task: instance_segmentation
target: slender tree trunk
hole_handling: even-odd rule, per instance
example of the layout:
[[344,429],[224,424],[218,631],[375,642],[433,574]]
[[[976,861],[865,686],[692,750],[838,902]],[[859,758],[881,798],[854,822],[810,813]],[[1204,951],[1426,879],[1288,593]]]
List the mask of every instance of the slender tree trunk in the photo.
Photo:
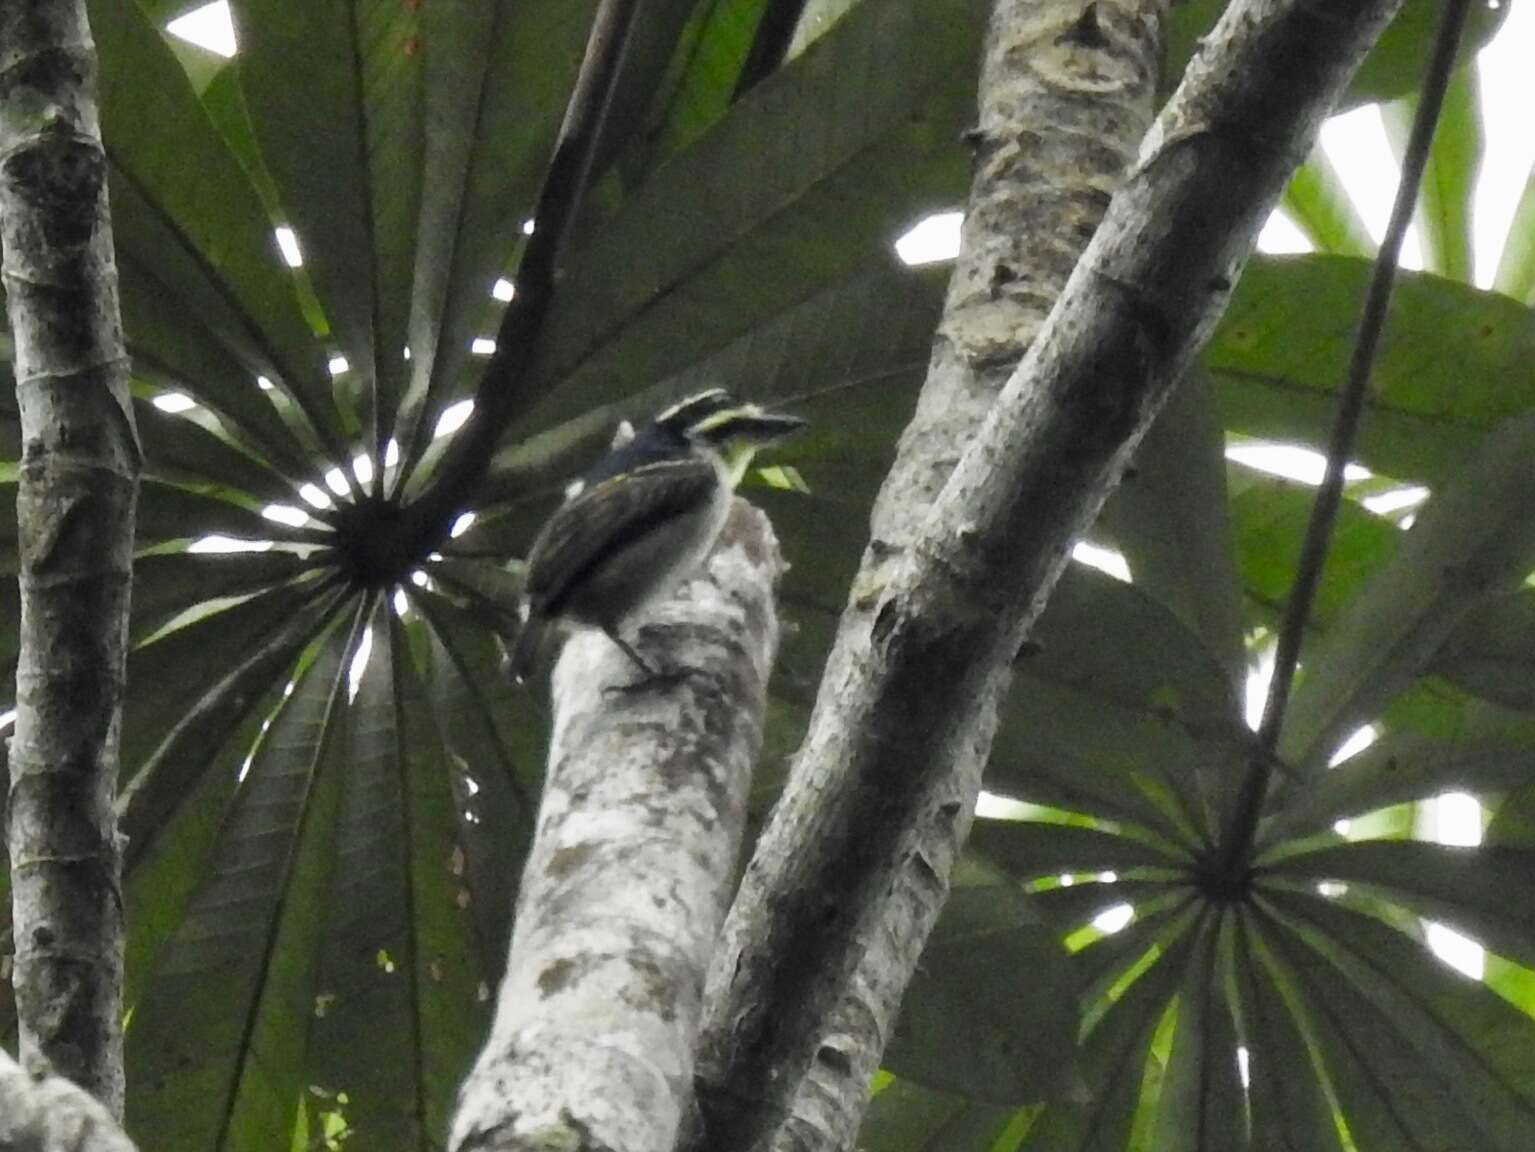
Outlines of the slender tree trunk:
[[[843,618],[827,684],[846,681],[848,664],[863,659],[878,594],[908,555],[946,481],[1040,328],[1133,160],[1136,148],[1152,121],[1160,75],[1165,0],[1000,0],[990,24],[979,88],[979,117],[971,138],[977,161],[958,255],[920,401],[872,513],[872,539]],[[984,716],[969,748],[954,758],[949,772],[933,777],[919,806],[925,815],[898,852],[907,863],[889,873],[886,896],[864,932],[864,954],[840,1001],[809,1043],[815,1055],[770,1146],[784,1151],[851,1147],[907,982],[942,906],[950,873],[970,825],[1008,667],[1002,664],[986,681],[978,709]],[[737,919],[711,972],[711,997],[732,979],[726,966],[739,952]],[[792,837],[764,843],[764,851],[795,851]],[[757,869],[781,869],[760,856]],[[722,1051],[706,1053],[712,1070]]]
[[121,1116],[123,1091],[121,1020],[122,906],[113,802],[123,695],[135,498],[140,456],[129,397],[107,202],[107,165],[97,116],[95,58],[83,0],[0,0],[0,237],[15,359],[22,442],[18,504],[21,610],[16,723],[10,750],[11,790],[8,823],[16,955],[14,973],[22,1057],[32,1067],[42,1058]]
[[[1226,12],[1142,145],[1138,161],[1030,348],[949,476],[916,537],[896,553],[877,535],[855,584],[796,768],[733,906],[712,971],[699,1062],[703,1129],[688,1147],[736,1152],[768,1146],[815,1062],[861,1076],[869,1057],[823,1043],[823,1025],[875,962],[908,965],[946,892],[949,868],[961,842],[1011,662],[1067,560],[1071,543],[1091,522],[1170,389],[1219,317],[1262,223],[1348,79],[1402,0],[1237,0]],[[1090,2],[1056,43],[1061,51],[1111,38],[1113,6]],[[911,975],[891,967],[872,1001],[883,1011]],[[982,135],[982,154],[1021,143]],[[910,915],[888,909],[892,891],[913,903]],[[1017,19],[1026,24],[1043,6],[1019,4]],[[1001,313],[995,335],[1003,347],[1011,318]],[[881,1028],[864,1030],[876,1046]]]
[[513,941],[491,1036],[462,1091],[450,1147],[463,1152],[558,1149],[562,1152],[671,1152],[692,1087],[692,1052],[705,971],[728,901],[742,833],[751,766],[760,745],[767,682],[779,638],[773,593],[783,563],[765,515],[739,499],[706,568],[645,618],[647,650],[662,653],[666,664],[695,670],[678,683],[614,692],[636,675],[630,662],[602,635],[579,635],[567,644],[553,675],[554,722],[547,779],[536,835],[520,889]]
[[59,1077],[29,1075],[4,1052],[0,1050],[0,1152],[134,1152],[134,1146],[101,1103],[76,1086]]

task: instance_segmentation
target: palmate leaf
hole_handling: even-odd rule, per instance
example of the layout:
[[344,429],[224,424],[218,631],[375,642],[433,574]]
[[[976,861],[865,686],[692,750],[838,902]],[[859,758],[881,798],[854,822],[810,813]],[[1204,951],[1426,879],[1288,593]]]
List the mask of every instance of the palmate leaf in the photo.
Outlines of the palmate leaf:
[[140,1070],[140,1087],[130,1103],[129,1126],[160,1134],[162,1146],[173,1148],[256,1147],[258,1134],[282,1131],[300,1092],[304,1030],[311,1012],[315,941],[324,923],[324,892],[333,865],[334,823],[344,775],[337,766],[347,754],[334,735],[346,688],[344,657],[362,619],[359,611],[351,629],[336,629],[275,718],[226,819],[213,862],[175,935],[158,956],[155,975],[134,1010],[139,1022],[129,1031],[130,1062]]
[[[123,299],[147,450],[120,813],[127,834],[131,1121],[146,1148],[290,1148],[295,1126],[371,1148],[436,1148],[499,969],[541,775],[546,721],[535,698],[499,680],[495,645],[522,552],[568,476],[608,443],[616,423],[713,383],[810,416],[813,428],[766,465],[794,465],[809,494],[755,474],[744,491],[770,512],[792,565],[782,591],[787,626],[753,804],[765,807],[798,740],[879,485],[925,369],[944,276],[899,266],[889,243],[906,224],[965,195],[977,49],[990,4],[861,0],[777,74],[734,96],[760,3],[650,2],[593,188],[568,247],[554,312],[490,476],[468,502],[480,518],[439,551],[377,559],[367,544],[389,524],[365,495],[414,493],[434,478],[436,418],[476,383],[470,340],[496,330],[495,278],[516,279],[522,223],[536,204],[597,4],[554,0],[292,6],[252,0],[235,5],[242,54],[192,83],[151,22],[172,14],[167,4],[95,4]],[[982,820],[973,845],[994,886],[960,894],[919,981],[862,1143],[870,1148],[1083,1149],[1342,1149],[1339,1134],[1395,1131],[1350,1110],[1390,1108],[1391,1092],[1369,1094],[1370,1055],[1335,1051],[1345,1016],[1385,1036],[1454,1037],[1464,1054],[1524,1042],[1506,1018],[1452,999],[1416,939],[1336,939],[1357,914],[1297,893],[1338,878],[1403,925],[1430,914],[1524,959],[1529,926],[1496,918],[1522,855],[1295,839],[1371,807],[1514,783],[1530,753],[1517,716],[1478,730],[1462,698],[1439,728],[1386,734],[1381,751],[1277,797],[1259,877],[1247,888],[1218,876],[1212,853],[1251,751],[1240,710],[1243,629],[1270,622],[1287,589],[1307,493],[1221,466],[1222,430],[1317,444],[1325,427],[1367,267],[1357,259],[1258,260],[1207,356],[1214,401],[1194,382],[1174,403],[1094,535],[1122,547],[1136,584],[1072,567],[1020,660],[987,779],[990,788],[1055,810],[1008,822]],[[1447,492],[1492,430],[1531,407],[1528,313],[1512,301],[1429,276],[1402,284],[1360,454],[1378,472]],[[1421,708],[1425,672],[1508,706],[1525,702],[1504,680],[1519,658],[1524,601],[1510,592],[1430,641],[1385,706]],[[1351,504],[1327,576],[1307,674],[1325,672],[1322,647],[1409,537]],[[1397,97],[1414,89],[1437,5],[1411,0],[1349,99]],[[1356,256],[1368,248],[1323,178],[1302,225]],[[13,698],[15,592],[0,594],[0,708]],[[1176,6],[1175,61],[1207,30],[1220,4]],[[15,410],[0,403],[0,501],[14,492]],[[275,546],[251,556],[185,552],[217,532]],[[306,267],[283,268],[271,232],[280,221],[297,228]],[[305,501],[313,519],[295,529],[259,512]],[[0,502],[0,559],[14,568],[14,513]],[[147,404],[172,389],[199,405],[175,416]],[[373,653],[362,668],[357,621],[366,596]],[[1234,1048],[1247,1047],[1253,1088],[1241,1095]],[[1454,1085],[1412,1107],[1462,1108]],[[1492,1060],[1503,1108],[1516,1064]],[[353,367],[333,381],[325,361],[340,351]],[[655,136],[617,148],[630,122]],[[1501,17],[1478,11],[1472,44]]]
[[[335,430],[324,351],[301,314],[291,279],[278,262],[271,221],[250,182],[200,106],[190,84],[164,42],[133,4],[97,3],[89,11],[100,58],[103,130],[116,179],[112,192],[114,236],[185,308],[242,354],[251,375],[264,372],[293,395],[309,424],[332,444]],[[137,352],[138,335],[129,335],[130,351]],[[200,383],[196,375],[187,374],[189,389]],[[186,179],[186,171],[197,171],[198,180]],[[249,375],[242,391],[251,393]]]
[[926,1087],[961,1092],[980,1103],[1016,1105],[1065,1096],[1077,1077],[1073,1062],[1077,1024],[1074,973],[1053,931],[1033,917],[1024,898],[1010,887],[962,887],[951,896],[924,953],[924,967],[907,990],[900,1020],[884,1057],[889,1070]]
[[[533,430],[588,408],[598,396],[606,398],[675,373],[818,289],[844,278],[903,225],[962,194],[970,164],[958,134],[971,118],[981,35],[989,5],[970,0],[940,11],[911,0],[865,0],[816,45],[747,95],[695,145],[661,168],[613,219],[584,241],[569,268],[522,407],[527,410],[558,382],[558,391],[539,412]],[[826,111],[806,118],[809,107]]]
[[[350,365],[343,394],[367,412],[368,438],[380,478],[383,471],[383,431],[392,428],[402,385],[423,145],[419,9],[408,5],[375,2],[296,5],[247,0],[231,7],[241,49],[240,84],[266,165],[281,190],[281,210],[299,238],[307,272],[319,295],[336,349],[345,354]],[[301,133],[285,127],[301,121],[307,126]]]
[[1456,478],[1429,501],[1387,565],[1366,585],[1309,656],[1313,669],[1299,682],[1287,719],[1281,750],[1306,770],[1313,770],[1349,731],[1417,677],[1467,613],[1490,595],[1515,587],[1535,560],[1535,519],[1528,515],[1526,496],[1535,475],[1535,415],[1512,419],[1490,434]]
[[1014,1113],[1007,1108],[973,1101],[965,1096],[939,1092],[894,1077],[877,1091],[869,1106],[859,1136],[859,1147],[876,1152],[992,1152],[1015,1126]]
[[[481,978],[462,868],[453,863],[459,821],[451,778],[407,645],[404,627],[379,605],[369,621],[373,653],[346,718],[351,756],[337,829],[337,863],[329,917],[319,955],[319,971],[305,1068],[309,1081],[348,1098],[343,1112],[352,1139],[377,1149],[418,1149],[446,1128],[457,1079],[472,1056],[489,1007],[475,997]],[[379,1052],[398,1044],[403,1036],[412,1041],[401,1059],[379,1060]]]
[[[1291,946],[1299,967],[1318,972],[1317,983],[1365,1003],[1398,1039],[1381,1047],[1409,1054],[1416,1066],[1442,1080],[1479,1131],[1478,1147],[1519,1148],[1535,1109],[1535,1022],[1482,984],[1456,973],[1429,957],[1416,941],[1370,917],[1314,897],[1275,895],[1271,901],[1289,932],[1275,934],[1275,940],[1299,940],[1312,954],[1304,958]],[[1432,1059],[1420,1059],[1417,1053],[1433,1053]]]

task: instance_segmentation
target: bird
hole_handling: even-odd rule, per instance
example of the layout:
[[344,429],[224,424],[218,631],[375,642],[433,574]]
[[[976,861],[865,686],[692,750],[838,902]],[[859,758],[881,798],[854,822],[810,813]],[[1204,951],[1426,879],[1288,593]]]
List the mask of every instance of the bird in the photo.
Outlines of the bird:
[[725,522],[733,493],[756,451],[803,428],[805,419],[734,399],[726,390],[715,388],[690,396],[664,409],[625,440],[621,435],[612,448],[566,489],[564,500],[539,531],[526,558],[519,610],[522,626],[503,662],[503,670],[513,682],[524,683],[534,670],[546,636],[584,628],[599,630],[652,682],[666,674],[646,660],[622,634],[624,623],[672,591],[710,552]]

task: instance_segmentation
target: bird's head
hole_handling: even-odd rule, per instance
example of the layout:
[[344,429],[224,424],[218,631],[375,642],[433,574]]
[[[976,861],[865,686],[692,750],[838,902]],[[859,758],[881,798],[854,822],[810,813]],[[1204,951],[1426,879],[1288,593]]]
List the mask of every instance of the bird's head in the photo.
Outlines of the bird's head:
[[740,482],[756,451],[790,435],[806,425],[805,419],[785,413],[773,412],[753,403],[737,401],[722,389],[714,389],[686,399],[660,413],[655,421],[658,426],[677,432],[695,446],[716,454],[723,460],[733,485]]

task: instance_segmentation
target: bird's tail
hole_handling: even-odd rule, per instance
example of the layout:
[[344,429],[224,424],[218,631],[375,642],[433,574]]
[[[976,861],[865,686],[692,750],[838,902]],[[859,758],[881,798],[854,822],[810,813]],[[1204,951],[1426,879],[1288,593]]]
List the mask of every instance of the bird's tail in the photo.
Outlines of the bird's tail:
[[524,683],[534,674],[543,644],[546,628],[544,621],[536,617],[530,617],[521,627],[509,649],[505,649],[501,665],[502,673],[514,683]]

